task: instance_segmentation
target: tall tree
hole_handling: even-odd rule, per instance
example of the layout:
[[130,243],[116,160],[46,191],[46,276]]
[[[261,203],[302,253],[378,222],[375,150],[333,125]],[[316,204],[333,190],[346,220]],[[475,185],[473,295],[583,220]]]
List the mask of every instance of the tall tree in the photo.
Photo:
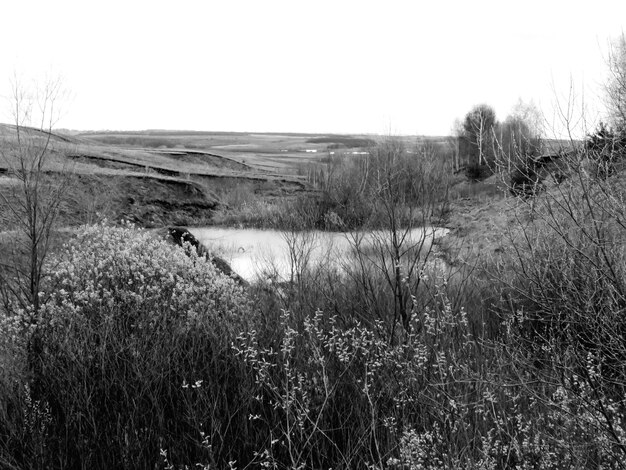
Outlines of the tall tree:
[[498,125],[495,133],[497,141],[498,156],[501,162],[507,166],[509,173],[511,170],[511,166],[524,162],[530,157],[538,155],[540,150],[540,139],[533,129],[533,123],[528,121],[518,114],[514,114],[508,116],[504,122]]
[[533,100],[526,102],[520,98],[512,109],[509,118],[523,122],[528,129],[528,135],[532,138],[539,138],[543,136],[545,119],[541,111],[534,102]]
[[470,144],[471,152],[470,159],[474,160],[479,165],[490,164],[493,160],[494,155],[493,148],[493,131],[496,124],[496,114],[493,108],[485,104],[481,104],[473,107],[471,111],[466,114],[463,123],[463,128],[464,136]]

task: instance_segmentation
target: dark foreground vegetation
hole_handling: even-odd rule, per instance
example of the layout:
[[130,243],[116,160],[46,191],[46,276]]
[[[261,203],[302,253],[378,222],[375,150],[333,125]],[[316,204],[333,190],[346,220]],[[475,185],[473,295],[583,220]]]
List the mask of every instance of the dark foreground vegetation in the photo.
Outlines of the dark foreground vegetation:
[[[507,197],[497,201],[510,217],[497,250],[479,258],[458,246],[454,266],[442,264],[431,244],[407,242],[407,230],[446,215],[451,171],[432,158],[433,148],[421,147],[411,153],[393,140],[371,148],[368,158],[325,162],[308,173],[322,195],[307,206],[301,199],[282,219],[297,275],[282,284],[269,279],[241,286],[189,246],[182,248],[132,225],[101,223],[82,226],[63,249],[52,245],[64,187],[41,178],[40,159],[46,156],[48,142],[39,138],[9,149],[23,165],[13,172],[24,199],[10,207],[15,231],[4,234],[1,279],[0,354],[0,467],[9,469],[90,468],[206,468],[547,469],[617,469],[626,467],[626,183],[623,108],[616,108],[612,122],[547,162],[538,158],[534,146],[513,142],[507,151],[499,144],[488,158],[481,136],[473,144],[482,165],[508,185]],[[384,234],[369,247],[361,246],[358,235],[350,235],[358,263],[341,270],[307,264],[308,228],[320,224],[327,228],[381,228]]]

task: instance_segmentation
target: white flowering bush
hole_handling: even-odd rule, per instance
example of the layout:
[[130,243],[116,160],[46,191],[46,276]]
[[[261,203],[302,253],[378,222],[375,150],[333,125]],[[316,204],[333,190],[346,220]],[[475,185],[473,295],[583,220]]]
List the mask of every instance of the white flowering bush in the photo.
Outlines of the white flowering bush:
[[[159,315],[167,317],[169,321],[176,321],[177,328],[187,329],[207,326],[207,318],[214,322],[219,318],[226,319],[240,314],[243,295],[241,289],[227,277],[220,275],[212,265],[189,250],[186,254],[178,248],[151,236],[148,232],[136,230],[129,226],[122,228],[110,228],[103,224],[84,228],[77,239],[54,264],[55,268],[51,275],[54,292],[42,316],[50,321],[50,325],[62,320],[68,312],[80,310],[85,321],[96,322],[112,316],[121,316],[133,331],[138,331],[148,326]],[[68,311],[61,309],[61,313],[49,314],[50,310],[59,310],[59,307],[68,307]],[[230,322],[219,322],[223,326]]]
[[34,334],[41,347],[30,352],[31,378],[28,385],[31,398],[49,411],[47,454],[47,467],[128,468],[152,468],[159,459],[159,448],[167,448],[173,462],[193,462],[209,459],[212,447],[226,455],[230,446],[246,436],[230,436],[228,426],[237,422],[239,394],[246,382],[238,373],[237,361],[230,350],[230,342],[245,326],[250,310],[249,301],[239,285],[216,270],[212,264],[191,250],[185,251],[129,226],[119,228],[97,225],[81,229],[79,235],[51,264],[49,301],[40,308]]

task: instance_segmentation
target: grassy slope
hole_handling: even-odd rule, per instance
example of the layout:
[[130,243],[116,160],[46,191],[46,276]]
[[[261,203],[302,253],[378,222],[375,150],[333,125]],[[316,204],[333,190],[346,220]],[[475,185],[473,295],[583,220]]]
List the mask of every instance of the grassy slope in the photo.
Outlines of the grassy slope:
[[[104,144],[91,140],[89,135],[53,135],[50,141],[52,149],[44,167],[47,183],[53,185],[69,179],[68,197],[62,211],[62,222],[69,225],[92,221],[95,217],[104,215],[114,220],[129,219],[140,225],[149,227],[173,224],[186,224],[193,225],[210,223],[213,212],[219,207],[221,195],[234,188],[243,185],[256,196],[268,199],[287,196],[307,189],[302,179],[284,172],[271,171],[256,163],[248,164],[239,159],[198,148],[198,143],[192,138],[193,149],[184,148],[185,137],[175,135],[170,148],[146,148]],[[9,149],[16,136],[12,126],[0,125],[1,150],[0,165],[0,192],[10,200],[18,198],[16,180],[10,177],[9,169],[17,163]],[[45,138],[46,134],[30,131],[26,137],[34,140]],[[7,207],[0,207],[0,219],[7,221]]]
[[498,254],[507,244],[513,234],[511,228],[517,226],[520,221],[524,221],[528,216],[528,205],[524,202],[515,198],[499,196],[489,197],[470,197],[457,200],[451,203],[446,226],[451,229],[448,235],[439,242],[440,247],[448,261],[454,264],[463,263],[468,263],[472,264],[482,259],[489,259]]
[[[451,190],[451,194],[460,193],[463,197],[453,198],[448,216],[447,225],[451,230],[448,237],[440,241],[441,248],[449,259],[461,263],[465,261],[472,263],[481,258],[492,258],[507,250],[512,241],[522,236],[522,229],[530,223],[533,210],[535,219],[541,218],[544,213],[550,221],[551,216],[545,211],[548,204],[556,214],[565,211],[569,205],[567,199],[574,201],[582,201],[583,182],[586,189],[594,188],[591,194],[598,192],[600,187],[612,188],[607,192],[613,195],[622,194],[626,185],[626,164],[615,165],[616,173],[604,180],[577,173],[576,156],[557,160],[547,165],[542,171],[542,189],[534,198],[522,199],[511,196],[505,184],[493,176],[479,183],[462,182]],[[566,177],[565,181],[557,186],[552,174],[560,174]],[[593,201],[602,201],[607,195],[599,194],[592,197]],[[571,148],[571,143],[557,143],[566,148]]]

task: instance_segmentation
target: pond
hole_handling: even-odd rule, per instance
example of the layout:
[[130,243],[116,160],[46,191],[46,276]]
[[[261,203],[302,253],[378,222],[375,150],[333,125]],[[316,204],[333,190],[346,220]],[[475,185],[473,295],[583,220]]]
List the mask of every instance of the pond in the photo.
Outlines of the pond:
[[[213,227],[196,227],[188,229],[207,249],[226,260],[234,271],[246,280],[251,281],[261,278],[270,278],[278,280],[289,280],[305,269],[322,266],[340,270],[353,265],[357,259],[355,246],[358,246],[362,259],[367,258],[374,264],[382,259],[380,255],[389,245],[391,238],[389,231],[345,232],[307,231],[302,232],[259,229],[244,229]],[[402,238],[402,247],[408,257],[415,256],[420,249],[422,253],[429,249],[434,238],[445,236],[449,229],[432,227],[422,227],[398,232]]]

